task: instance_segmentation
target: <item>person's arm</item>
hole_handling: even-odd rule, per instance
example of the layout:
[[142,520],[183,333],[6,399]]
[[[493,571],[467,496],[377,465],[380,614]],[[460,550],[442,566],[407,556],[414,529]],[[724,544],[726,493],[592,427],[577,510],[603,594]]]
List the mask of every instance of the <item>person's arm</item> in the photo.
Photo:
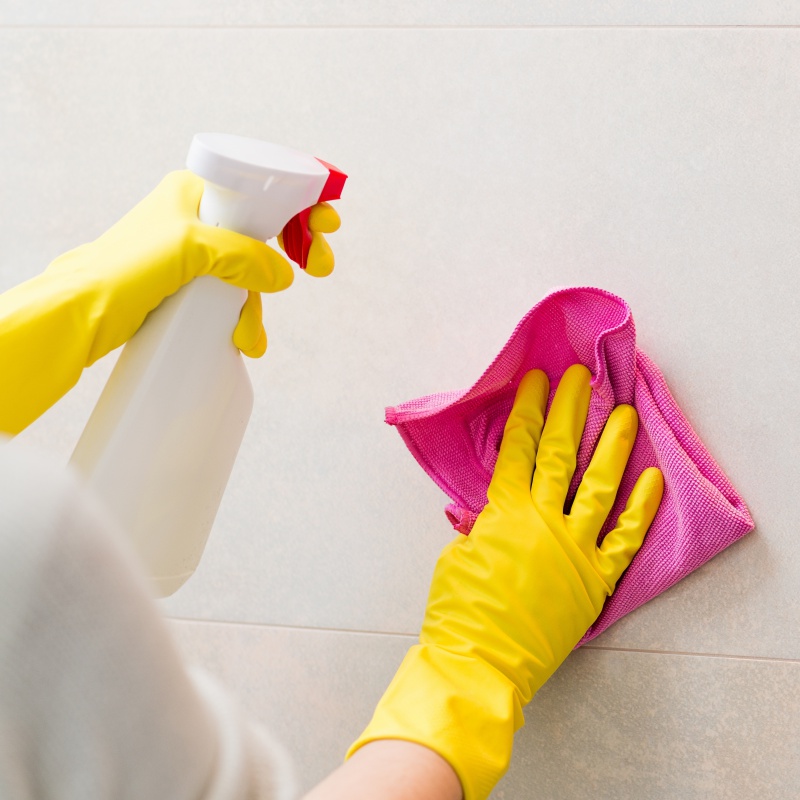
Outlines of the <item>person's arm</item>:
[[401,740],[378,740],[366,745],[308,794],[302,800],[407,800],[462,800],[463,796],[459,780],[453,769],[447,761],[429,748],[415,743]]
[[[545,423],[550,382],[543,371],[533,370],[522,379],[505,430],[495,470],[487,494],[488,502],[468,537],[460,536],[443,549],[435,570],[419,643],[410,649],[364,732],[349,749],[345,765],[313,791],[307,800],[378,797],[396,800],[451,797],[432,787],[428,775],[432,770],[455,799],[485,800],[509,766],[514,734],[524,723],[523,707],[565,659],[595,619],[639,548],[660,505],[664,478],[657,468],[646,469],[639,477],[613,530],[597,543],[614,503],[638,431],[638,418],[632,406],[621,405],[612,412],[568,512],[565,508],[591,396],[589,370],[574,364],[562,376]],[[418,744],[423,749],[394,752],[388,739]]]
[[[77,382],[83,369],[132,338],[149,312],[195,277],[209,274],[250,291],[232,340],[243,353],[259,358],[266,350],[266,337],[261,320],[261,292],[277,292],[291,285],[294,274],[288,261],[269,246],[241,234],[200,223],[197,212],[204,185],[203,180],[187,171],[170,173],[143,201],[97,240],[70,251],[55,259],[42,274],[0,295],[0,433],[17,434],[49,408]],[[309,217],[309,227],[314,230],[307,272],[323,277],[333,269],[333,254],[319,231],[332,232],[340,225],[337,213],[327,204],[317,204]]]

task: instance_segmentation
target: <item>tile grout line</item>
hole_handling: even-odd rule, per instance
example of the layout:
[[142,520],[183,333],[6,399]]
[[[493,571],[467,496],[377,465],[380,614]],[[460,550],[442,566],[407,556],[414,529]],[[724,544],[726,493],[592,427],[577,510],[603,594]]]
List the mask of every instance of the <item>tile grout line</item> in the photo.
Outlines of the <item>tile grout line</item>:
[[576,24],[490,25],[426,25],[356,24],[352,25],[256,24],[219,25],[209,24],[119,24],[103,25],[81,24],[72,25],[56,24],[0,24],[0,30],[210,30],[406,30],[414,31],[437,30],[455,31],[459,30],[480,31],[548,30],[724,30],[730,29],[771,30],[792,30],[800,28],[800,23],[790,24],[755,24],[751,23],[713,24]]
[[701,653],[689,651],[659,650],[640,648],[631,648],[604,646],[594,646],[587,644],[583,649],[590,650],[616,652],[627,652],[660,655],[668,655],[707,658],[715,658],[733,660],[773,662],[795,664],[800,664],[800,659],[749,655],[717,653]]
[[[376,631],[321,627],[259,623],[245,621],[215,620],[197,619],[178,617],[166,617],[167,621],[212,625],[236,626],[306,632],[335,633],[369,636],[388,636],[415,640],[419,637],[415,634],[387,631]],[[587,644],[581,649],[589,650],[628,653],[636,653],[656,655],[667,655],[703,658],[715,658],[732,660],[772,662],[794,664],[800,664],[800,659],[735,654],[715,653],[700,653],[700,652],[617,647]]]
[[168,621],[239,626],[260,628],[309,632],[338,633],[370,636],[370,635],[399,637],[417,639],[417,634],[411,634],[402,632],[361,630],[312,626],[291,625],[268,623],[259,623],[246,621],[216,620],[176,617],[165,617]]

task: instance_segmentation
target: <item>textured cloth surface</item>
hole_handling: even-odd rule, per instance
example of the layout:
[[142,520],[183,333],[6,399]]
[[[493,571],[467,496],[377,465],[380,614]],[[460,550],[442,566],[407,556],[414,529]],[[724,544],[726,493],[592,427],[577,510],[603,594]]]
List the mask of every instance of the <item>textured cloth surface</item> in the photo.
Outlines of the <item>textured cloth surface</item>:
[[205,672],[186,669],[132,554],[101,510],[69,471],[28,449],[5,443],[0,435],[0,797],[4,800],[155,800],[291,800],[296,796],[288,757],[264,730],[242,713],[231,696]]
[[503,431],[519,382],[526,372],[537,367],[547,373],[551,386],[548,410],[562,373],[573,363],[583,363],[592,373],[592,398],[567,502],[568,510],[609,414],[617,404],[632,404],[639,414],[639,432],[614,505],[600,536],[600,541],[615,524],[639,475],[646,467],[658,466],[664,474],[666,493],[643,546],[579,645],[595,637],[617,620],[676,583],[754,527],[746,505],[698,437],[675,402],[658,368],[636,345],[635,326],[629,306],[620,297],[593,286],[555,289],[527,313],[491,365],[470,389],[426,396],[386,409],[386,422],[396,427],[419,464],[453,501],[445,511],[457,531],[467,534],[484,506]]

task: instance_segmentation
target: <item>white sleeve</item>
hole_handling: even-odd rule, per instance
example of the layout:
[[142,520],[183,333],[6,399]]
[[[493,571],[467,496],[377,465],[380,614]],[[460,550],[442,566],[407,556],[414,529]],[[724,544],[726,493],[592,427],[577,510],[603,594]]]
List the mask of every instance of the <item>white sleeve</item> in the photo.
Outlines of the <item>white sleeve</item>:
[[288,800],[296,795],[289,761],[282,749],[255,723],[247,719],[224,689],[204,672],[186,670],[132,553],[74,475],[40,455],[0,439],[0,797],[10,800],[118,800]]

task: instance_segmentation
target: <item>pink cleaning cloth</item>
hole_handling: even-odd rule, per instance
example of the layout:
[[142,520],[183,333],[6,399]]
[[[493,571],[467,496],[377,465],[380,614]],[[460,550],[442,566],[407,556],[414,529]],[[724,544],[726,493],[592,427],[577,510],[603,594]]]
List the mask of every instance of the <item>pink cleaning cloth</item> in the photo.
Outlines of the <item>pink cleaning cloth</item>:
[[598,617],[577,646],[589,641],[624,616],[677,582],[754,528],[748,508],[681,412],[656,365],[636,345],[635,328],[629,305],[618,296],[596,287],[555,289],[528,312],[494,361],[470,389],[426,396],[386,410],[386,423],[396,426],[416,460],[452,500],[445,512],[456,530],[467,535],[487,501],[486,493],[494,468],[504,428],[520,379],[534,367],[547,373],[551,387],[548,409],[562,374],[573,363],[582,363],[592,372],[592,392],[588,416],[567,501],[568,510],[611,410],[620,403],[633,404],[639,415],[639,432],[613,507],[598,541],[615,525],[637,478],[646,467],[659,466],[665,478],[665,491],[661,505],[642,546]]

